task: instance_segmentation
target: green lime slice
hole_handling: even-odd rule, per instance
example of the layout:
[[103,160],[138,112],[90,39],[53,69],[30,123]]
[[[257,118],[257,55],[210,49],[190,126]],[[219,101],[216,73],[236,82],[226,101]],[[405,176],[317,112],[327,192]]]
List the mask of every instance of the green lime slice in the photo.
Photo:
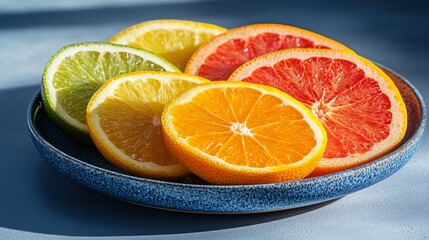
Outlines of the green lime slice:
[[49,117],[57,124],[59,128],[76,139],[82,142],[91,142],[86,123],[86,107],[92,95],[106,80],[121,74],[130,72],[150,70],[151,71],[161,71],[180,72],[175,66],[163,58],[153,53],[137,48],[121,45],[106,43],[89,42],[69,45],[64,47],[54,54],[46,65],[43,75],[42,84],[42,97],[44,105]]

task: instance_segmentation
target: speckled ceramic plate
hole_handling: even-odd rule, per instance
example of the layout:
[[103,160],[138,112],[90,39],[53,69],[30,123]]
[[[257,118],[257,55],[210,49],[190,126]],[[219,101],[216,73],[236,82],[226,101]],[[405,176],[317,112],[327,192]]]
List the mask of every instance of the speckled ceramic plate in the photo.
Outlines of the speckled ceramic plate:
[[28,124],[33,141],[41,156],[49,162],[55,169],[79,183],[95,190],[123,200],[146,206],[181,211],[212,213],[251,213],[282,210],[315,204],[338,198],[370,186],[390,176],[406,164],[416,151],[424,132],[427,117],[423,99],[416,89],[404,78],[390,70],[384,68],[396,83],[406,103],[408,112],[408,127],[406,135],[400,147],[394,151],[365,165],[348,170],[325,176],[296,181],[271,184],[231,186],[222,186],[208,185],[196,179],[186,179],[182,182],[167,182],[148,179],[132,176],[109,164],[94,147],[89,147],[75,142],[58,130],[46,115],[41,99],[40,92],[36,93],[30,104],[28,111]]

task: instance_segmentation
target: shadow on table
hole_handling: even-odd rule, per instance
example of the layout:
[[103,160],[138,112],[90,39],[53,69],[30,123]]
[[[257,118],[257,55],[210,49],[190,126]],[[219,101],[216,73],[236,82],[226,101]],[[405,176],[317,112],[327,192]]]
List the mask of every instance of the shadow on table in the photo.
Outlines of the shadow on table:
[[[31,231],[49,231],[51,234],[54,228],[57,232],[61,228],[63,229],[56,234],[101,235],[149,235],[183,233],[207,231],[240,227],[278,220],[309,212],[324,206],[331,202],[328,202],[311,206],[276,212],[262,213],[246,215],[241,214],[233,215],[205,214],[178,212],[156,209],[137,205],[108,197],[72,183],[64,177],[55,175],[50,173],[51,169],[47,170],[46,167],[39,169],[41,175],[38,183],[41,187],[40,189],[44,194],[43,198],[50,206],[49,211],[62,212],[58,220],[62,222],[69,221],[71,225],[65,225],[62,223],[56,223],[57,227],[51,228],[47,228],[42,225]],[[52,187],[51,181],[59,181],[61,184],[56,184]]]
[[86,188],[70,180],[53,169],[40,157],[31,141],[26,123],[26,110],[32,96],[37,90],[39,86],[32,86],[5,90],[0,90],[0,110],[3,114],[0,124],[2,157],[0,164],[0,190],[2,194],[0,201],[0,227],[18,230],[50,234],[90,236],[141,235],[149,235],[196,232],[233,228],[278,220],[309,212],[324,206],[330,202],[306,207],[276,212],[245,215],[215,215],[174,212],[143,207],[112,198]]

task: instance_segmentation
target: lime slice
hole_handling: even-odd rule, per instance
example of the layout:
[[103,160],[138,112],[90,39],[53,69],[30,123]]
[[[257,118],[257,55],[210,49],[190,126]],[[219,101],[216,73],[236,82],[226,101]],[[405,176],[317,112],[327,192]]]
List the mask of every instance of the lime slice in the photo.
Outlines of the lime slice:
[[64,47],[54,54],[46,66],[43,74],[42,85],[42,97],[45,108],[50,118],[57,124],[59,128],[79,141],[87,143],[91,141],[86,123],[86,107],[93,93],[108,79],[124,73],[146,70],[178,72],[179,70],[169,62],[163,58],[150,52],[132,47],[107,43],[88,42],[88,43],[73,44]]

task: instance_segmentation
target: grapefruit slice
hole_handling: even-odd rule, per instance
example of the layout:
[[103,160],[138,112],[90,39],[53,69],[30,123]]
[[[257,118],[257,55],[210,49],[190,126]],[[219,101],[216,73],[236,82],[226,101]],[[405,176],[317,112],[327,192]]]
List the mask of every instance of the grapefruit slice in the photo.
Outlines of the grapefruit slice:
[[325,48],[334,49],[351,50],[342,44],[333,40],[313,32],[296,27],[280,24],[254,24],[244,26],[229,30],[213,38],[194,52],[185,69],[185,72],[201,76],[211,80],[227,80],[232,72],[244,63],[254,58],[267,53],[284,49],[293,48]]
[[317,176],[347,169],[366,163],[394,149],[401,141],[405,133],[407,125],[407,118],[406,107],[398,90],[391,79],[378,67],[371,62],[353,53],[340,51],[321,49],[290,49],[272,53],[253,59],[239,68],[231,75],[230,80],[235,81],[243,81],[273,86],[289,94],[307,106],[319,118],[326,129],[328,137],[327,148],[321,161],[311,176]]

